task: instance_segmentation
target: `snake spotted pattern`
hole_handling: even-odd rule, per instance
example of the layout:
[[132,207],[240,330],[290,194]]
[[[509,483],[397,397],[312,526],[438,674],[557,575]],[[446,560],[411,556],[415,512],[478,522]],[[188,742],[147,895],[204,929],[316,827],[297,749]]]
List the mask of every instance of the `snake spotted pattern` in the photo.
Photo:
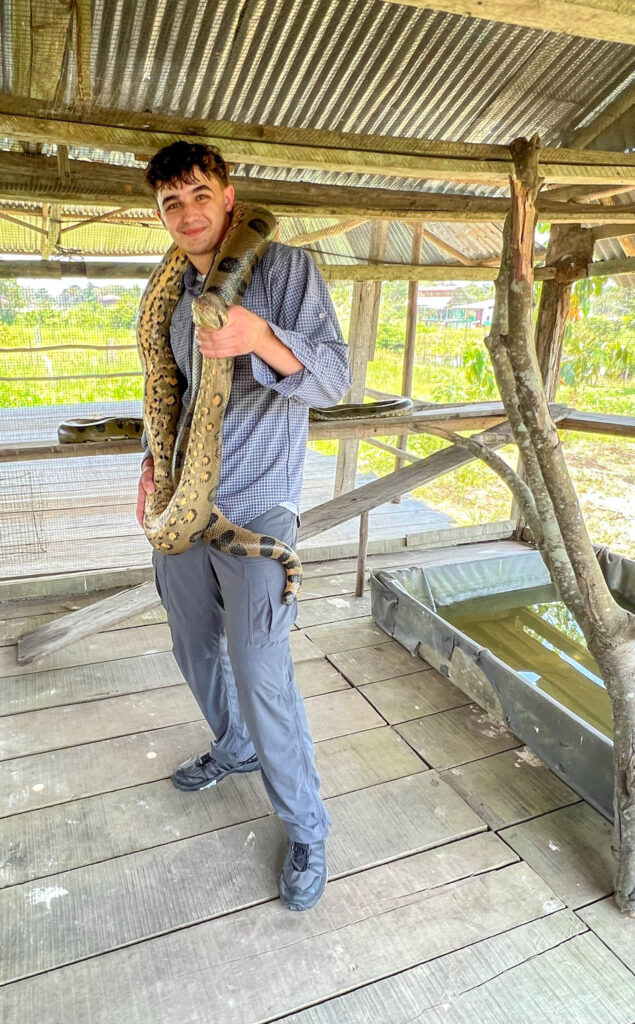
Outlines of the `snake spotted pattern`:
[[[181,410],[177,368],[169,341],[170,318],[182,292],[182,280],[189,258],[174,244],[151,276],[141,301],[138,326],[139,347],[145,370],[144,421],[148,443],[154,459],[155,492],[147,496],[144,523],[145,534],[157,551],[167,554],[181,554],[202,538],[220,551],[239,556],[262,556],[279,560],[287,573],[282,600],[287,605],[295,600],[302,581],[302,566],[293,548],[275,538],[251,532],[230,522],[215,505],[221,470],[222,427],[233,378],[233,358],[204,358],[195,344],[193,351],[192,398],[177,435],[177,426]],[[228,322],[227,306],[240,303],[276,223],[268,210],[235,206],[232,221],[204,283],[202,294],[191,305],[195,325],[218,330]]]

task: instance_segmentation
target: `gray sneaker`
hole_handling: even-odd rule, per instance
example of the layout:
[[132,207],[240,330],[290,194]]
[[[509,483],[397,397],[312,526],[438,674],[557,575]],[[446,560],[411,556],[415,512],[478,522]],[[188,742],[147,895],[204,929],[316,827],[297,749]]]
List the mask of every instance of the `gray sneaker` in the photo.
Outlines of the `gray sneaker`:
[[256,753],[250,758],[233,766],[217,761],[209,752],[193,757],[178,766],[174,771],[171,778],[173,784],[177,789],[185,791],[195,791],[211,787],[232,773],[244,773],[260,770],[260,765]]
[[312,908],[318,902],[324,891],[327,881],[327,869],[325,851],[325,840],[305,844],[289,841],[280,877],[279,884],[281,901],[287,909],[295,911],[304,911]]

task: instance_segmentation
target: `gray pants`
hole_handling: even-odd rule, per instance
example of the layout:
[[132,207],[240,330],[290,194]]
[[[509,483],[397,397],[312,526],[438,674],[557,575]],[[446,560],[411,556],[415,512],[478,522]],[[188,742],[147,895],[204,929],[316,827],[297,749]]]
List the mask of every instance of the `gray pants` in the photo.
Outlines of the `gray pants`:
[[[279,561],[261,557],[239,557],[219,552],[201,541],[182,554],[167,556],[155,551],[153,558],[157,588],[171,628],[174,656],[216,738],[211,751],[218,761],[233,765],[257,753],[267,793],[292,842],[312,842],[326,837],[330,820],[318,794],[319,780],[314,765],[313,746],[301,695],[296,686],[288,636],[297,614],[297,605],[285,606],[281,600],[286,575]],[[297,521],[292,512],[278,505],[246,525],[252,531],[276,537],[294,546],[297,536]]]

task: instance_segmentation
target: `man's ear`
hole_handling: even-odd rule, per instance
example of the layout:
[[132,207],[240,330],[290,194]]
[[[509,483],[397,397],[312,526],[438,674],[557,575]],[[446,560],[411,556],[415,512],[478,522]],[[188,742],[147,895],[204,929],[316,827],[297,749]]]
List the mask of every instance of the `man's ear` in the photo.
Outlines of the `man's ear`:
[[228,213],[232,211],[234,206],[235,200],[235,191],[233,186],[229,185],[224,189],[224,193],[225,211]]
[[163,215],[160,209],[157,207],[154,211],[154,215],[160,220],[164,227],[165,227],[165,220]]

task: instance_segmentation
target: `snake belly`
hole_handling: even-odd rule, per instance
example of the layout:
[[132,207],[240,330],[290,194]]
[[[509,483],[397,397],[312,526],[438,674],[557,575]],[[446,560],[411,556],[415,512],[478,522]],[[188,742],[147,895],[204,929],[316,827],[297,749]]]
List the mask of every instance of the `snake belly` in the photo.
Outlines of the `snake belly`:
[[[234,358],[203,358],[196,344],[193,350],[192,399],[176,436],[181,407],[177,368],[170,344],[169,329],[172,313],[182,293],[182,280],[189,258],[174,244],[151,276],[141,301],[138,328],[139,348],[145,369],[144,422],[149,446],[154,458],[155,493],[147,495],[143,529],[154,548],[165,554],[181,554],[202,538],[220,551],[239,556],[263,556],[279,560],[285,569],[286,579],[282,600],[286,605],[294,602],[302,582],[302,567],[296,552],[284,542],[232,524],[215,505],[221,470],[223,420],[231,389]],[[203,286],[203,292],[191,305],[195,324],[216,329],[227,322],[227,306],[240,303],[275,225],[275,218],[266,209],[235,206],[232,221]]]

